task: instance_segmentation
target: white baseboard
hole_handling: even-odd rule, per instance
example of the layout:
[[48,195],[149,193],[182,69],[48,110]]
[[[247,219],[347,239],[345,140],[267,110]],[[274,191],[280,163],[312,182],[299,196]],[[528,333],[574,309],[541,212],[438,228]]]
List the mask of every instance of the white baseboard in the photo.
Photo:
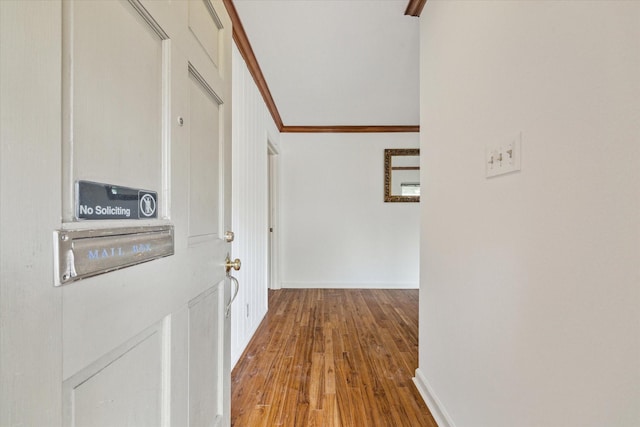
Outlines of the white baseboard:
[[422,397],[439,427],[456,427],[455,424],[433,390],[429,385],[424,375],[418,367],[415,372],[415,376],[413,380]]
[[419,289],[419,283],[404,282],[406,283],[395,283],[349,282],[282,282],[281,285],[283,289],[360,289]]

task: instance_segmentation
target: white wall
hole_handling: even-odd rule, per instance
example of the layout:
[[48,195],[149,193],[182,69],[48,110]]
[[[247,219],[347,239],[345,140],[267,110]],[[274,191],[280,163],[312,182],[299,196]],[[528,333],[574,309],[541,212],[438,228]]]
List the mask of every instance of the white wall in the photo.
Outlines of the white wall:
[[385,148],[417,148],[419,136],[415,133],[377,134],[292,134],[282,133],[281,138],[281,191],[282,271],[282,287],[317,287],[348,288],[353,287],[414,288],[418,286],[419,207],[418,203],[383,203],[383,169]]
[[[640,423],[640,2],[586,2],[490,1],[446,2],[428,1],[421,18],[421,138],[423,179],[421,221],[420,356],[416,379],[443,427],[572,427],[605,426],[632,427]],[[485,180],[484,146],[503,142],[522,131],[522,172]]]
[[232,306],[231,335],[231,364],[235,365],[267,311],[268,209],[268,171],[267,162],[268,140],[277,148],[279,141],[279,133],[253,80],[235,44],[233,48],[233,131],[232,221],[235,240],[232,246],[231,258],[240,258],[242,262],[241,270],[232,274],[238,278],[240,286],[238,295]]

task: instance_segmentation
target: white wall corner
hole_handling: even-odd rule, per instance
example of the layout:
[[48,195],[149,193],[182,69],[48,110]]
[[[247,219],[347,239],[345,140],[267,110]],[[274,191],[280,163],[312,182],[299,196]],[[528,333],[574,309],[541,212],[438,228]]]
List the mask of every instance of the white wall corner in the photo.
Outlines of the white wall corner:
[[439,427],[456,427],[455,424],[433,390],[429,385],[427,379],[419,368],[415,372],[415,376],[413,380],[422,397]]

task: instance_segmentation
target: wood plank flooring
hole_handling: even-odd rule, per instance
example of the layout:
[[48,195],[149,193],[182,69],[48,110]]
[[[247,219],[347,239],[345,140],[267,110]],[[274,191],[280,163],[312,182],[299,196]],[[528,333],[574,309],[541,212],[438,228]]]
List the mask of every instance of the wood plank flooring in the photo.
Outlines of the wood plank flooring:
[[412,382],[418,359],[418,290],[285,289],[269,292],[269,311],[232,373],[232,427],[277,426],[309,427],[313,426],[358,427],[379,426],[438,427]]

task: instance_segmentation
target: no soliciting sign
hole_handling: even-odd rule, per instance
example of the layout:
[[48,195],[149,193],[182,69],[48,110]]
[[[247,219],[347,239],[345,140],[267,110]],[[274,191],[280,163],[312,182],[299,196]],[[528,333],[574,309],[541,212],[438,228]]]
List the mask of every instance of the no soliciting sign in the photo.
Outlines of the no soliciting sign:
[[109,219],[150,219],[157,218],[158,204],[157,192],[88,181],[76,181],[76,218],[92,220]]

